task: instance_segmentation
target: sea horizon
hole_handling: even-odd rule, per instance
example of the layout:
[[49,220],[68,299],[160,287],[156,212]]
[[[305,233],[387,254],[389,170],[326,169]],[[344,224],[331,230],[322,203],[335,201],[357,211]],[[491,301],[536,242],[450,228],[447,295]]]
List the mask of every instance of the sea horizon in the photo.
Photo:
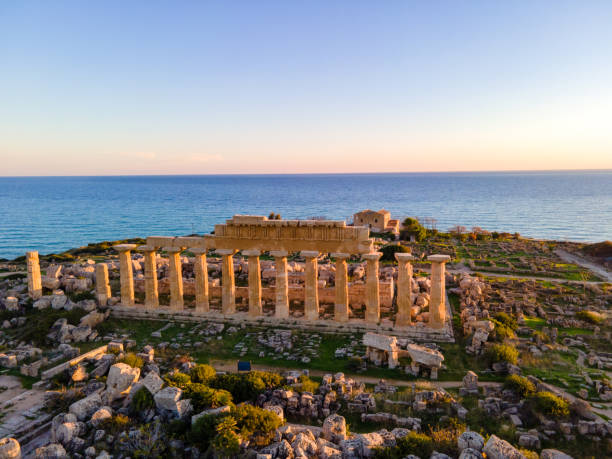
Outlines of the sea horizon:
[[272,211],[286,219],[301,219],[319,217],[350,222],[353,214],[364,209],[388,209],[393,218],[432,217],[437,220],[437,228],[445,232],[450,226],[481,227],[490,231],[517,232],[529,238],[586,242],[612,241],[612,170],[564,170],[560,171],[428,172],[316,174],[230,174],[0,177],[0,258],[14,259],[29,250],[37,250],[41,253],[55,253],[94,242],[158,235],[176,236],[190,234],[205,234],[235,214],[267,215]]

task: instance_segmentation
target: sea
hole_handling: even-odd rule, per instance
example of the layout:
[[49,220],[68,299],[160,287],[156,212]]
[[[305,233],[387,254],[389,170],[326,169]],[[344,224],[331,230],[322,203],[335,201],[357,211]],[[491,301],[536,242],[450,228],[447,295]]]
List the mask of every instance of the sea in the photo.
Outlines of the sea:
[[267,215],[273,211],[286,219],[325,218],[350,222],[354,213],[366,209],[388,209],[394,219],[410,216],[434,219],[436,228],[444,231],[455,225],[510,232],[533,238],[594,242],[612,239],[612,170],[589,171],[351,174],[275,175],[114,176],[60,177],[0,177],[0,257],[10,259],[23,255],[28,250],[38,250],[41,254],[56,253],[93,242],[159,235],[172,236],[209,233],[217,225],[236,214]]

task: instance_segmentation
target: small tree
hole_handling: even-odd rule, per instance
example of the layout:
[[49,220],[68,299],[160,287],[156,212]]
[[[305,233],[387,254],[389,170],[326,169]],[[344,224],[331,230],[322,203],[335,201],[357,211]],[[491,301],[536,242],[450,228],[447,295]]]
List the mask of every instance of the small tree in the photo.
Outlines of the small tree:
[[236,432],[236,420],[229,416],[222,419],[216,427],[216,435],[212,441],[212,445],[219,457],[226,458],[231,458],[236,457],[240,450],[240,438]]
[[403,221],[402,228],[400,233],[401,239],[409,239],[413,237],[418,241],[423,240],[426,236],[427,233],[425,228],[421,224],[417,218],[408,217]]

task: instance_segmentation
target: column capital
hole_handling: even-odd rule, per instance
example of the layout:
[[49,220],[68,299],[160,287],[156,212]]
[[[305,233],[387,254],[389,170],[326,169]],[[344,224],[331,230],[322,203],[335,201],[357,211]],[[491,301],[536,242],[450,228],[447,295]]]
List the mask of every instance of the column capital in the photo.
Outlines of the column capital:
[[301,251],[299,255],[305,258],[317,258],[320,256],[320,252],[316,251]]
[[344,260],[350,258],[351,254],[347,253],[332,253],[330,254],[332,258]]
[[114,249],[119,252],[124,252],[132,250],[136,248],[137,246],[137,244],[117,244],[119,245],[114,245],[113,248]]
[[369,261],[377,261],[381,258],[382,254],[383,253],[378,252],[374,252],[374,253],[363,254],[361,257],[366,260]]
[[215,251],[218,255],[225,256],[232,256],[236,254],[238,250],[234,249],[215,249]]
[[143,252],[153,252],[157,250],[158,250],[158,248],[150,245],[140,245],[142,246],[138,246],[136,250]]
[[434,263],[444,263],[450,261],[451,257],[448,255],[438,254],[434,254],[436,255],[431,255],[427,257],[428,261],[430,261]]
[[208,251],[207,249],[203,248],[188,248],[188,251],[196,255],[206,255]]
[[416,257],[414,256],[410,253],[400,253],[396,252],[394,255],[396,260],[399,262],[408,262],[416,260]]
[[181,247],[165,247],[162,249],[168,253],[176,254],[174,253],[180,253],[185,249]]
[[248,249],[250,250],[245,250],[241,251],[242,255],[248,257],[258,257],[261,255],[261,251],[256,249]]
[[270,256],[274,257],[275,258],[280,258],[287,257],[288,255],[288,251],[282,250],[274,250],[276,251],[271,251],[269,252]]

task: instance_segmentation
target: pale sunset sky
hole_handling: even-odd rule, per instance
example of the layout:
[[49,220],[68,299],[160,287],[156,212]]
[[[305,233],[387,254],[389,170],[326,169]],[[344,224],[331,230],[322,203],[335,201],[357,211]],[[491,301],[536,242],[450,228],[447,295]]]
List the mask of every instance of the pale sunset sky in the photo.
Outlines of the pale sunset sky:
[[0,175],[77,175],[384,172],[574,169],[612,169],[612,1],[357,1],[78,1],[0,1]]

